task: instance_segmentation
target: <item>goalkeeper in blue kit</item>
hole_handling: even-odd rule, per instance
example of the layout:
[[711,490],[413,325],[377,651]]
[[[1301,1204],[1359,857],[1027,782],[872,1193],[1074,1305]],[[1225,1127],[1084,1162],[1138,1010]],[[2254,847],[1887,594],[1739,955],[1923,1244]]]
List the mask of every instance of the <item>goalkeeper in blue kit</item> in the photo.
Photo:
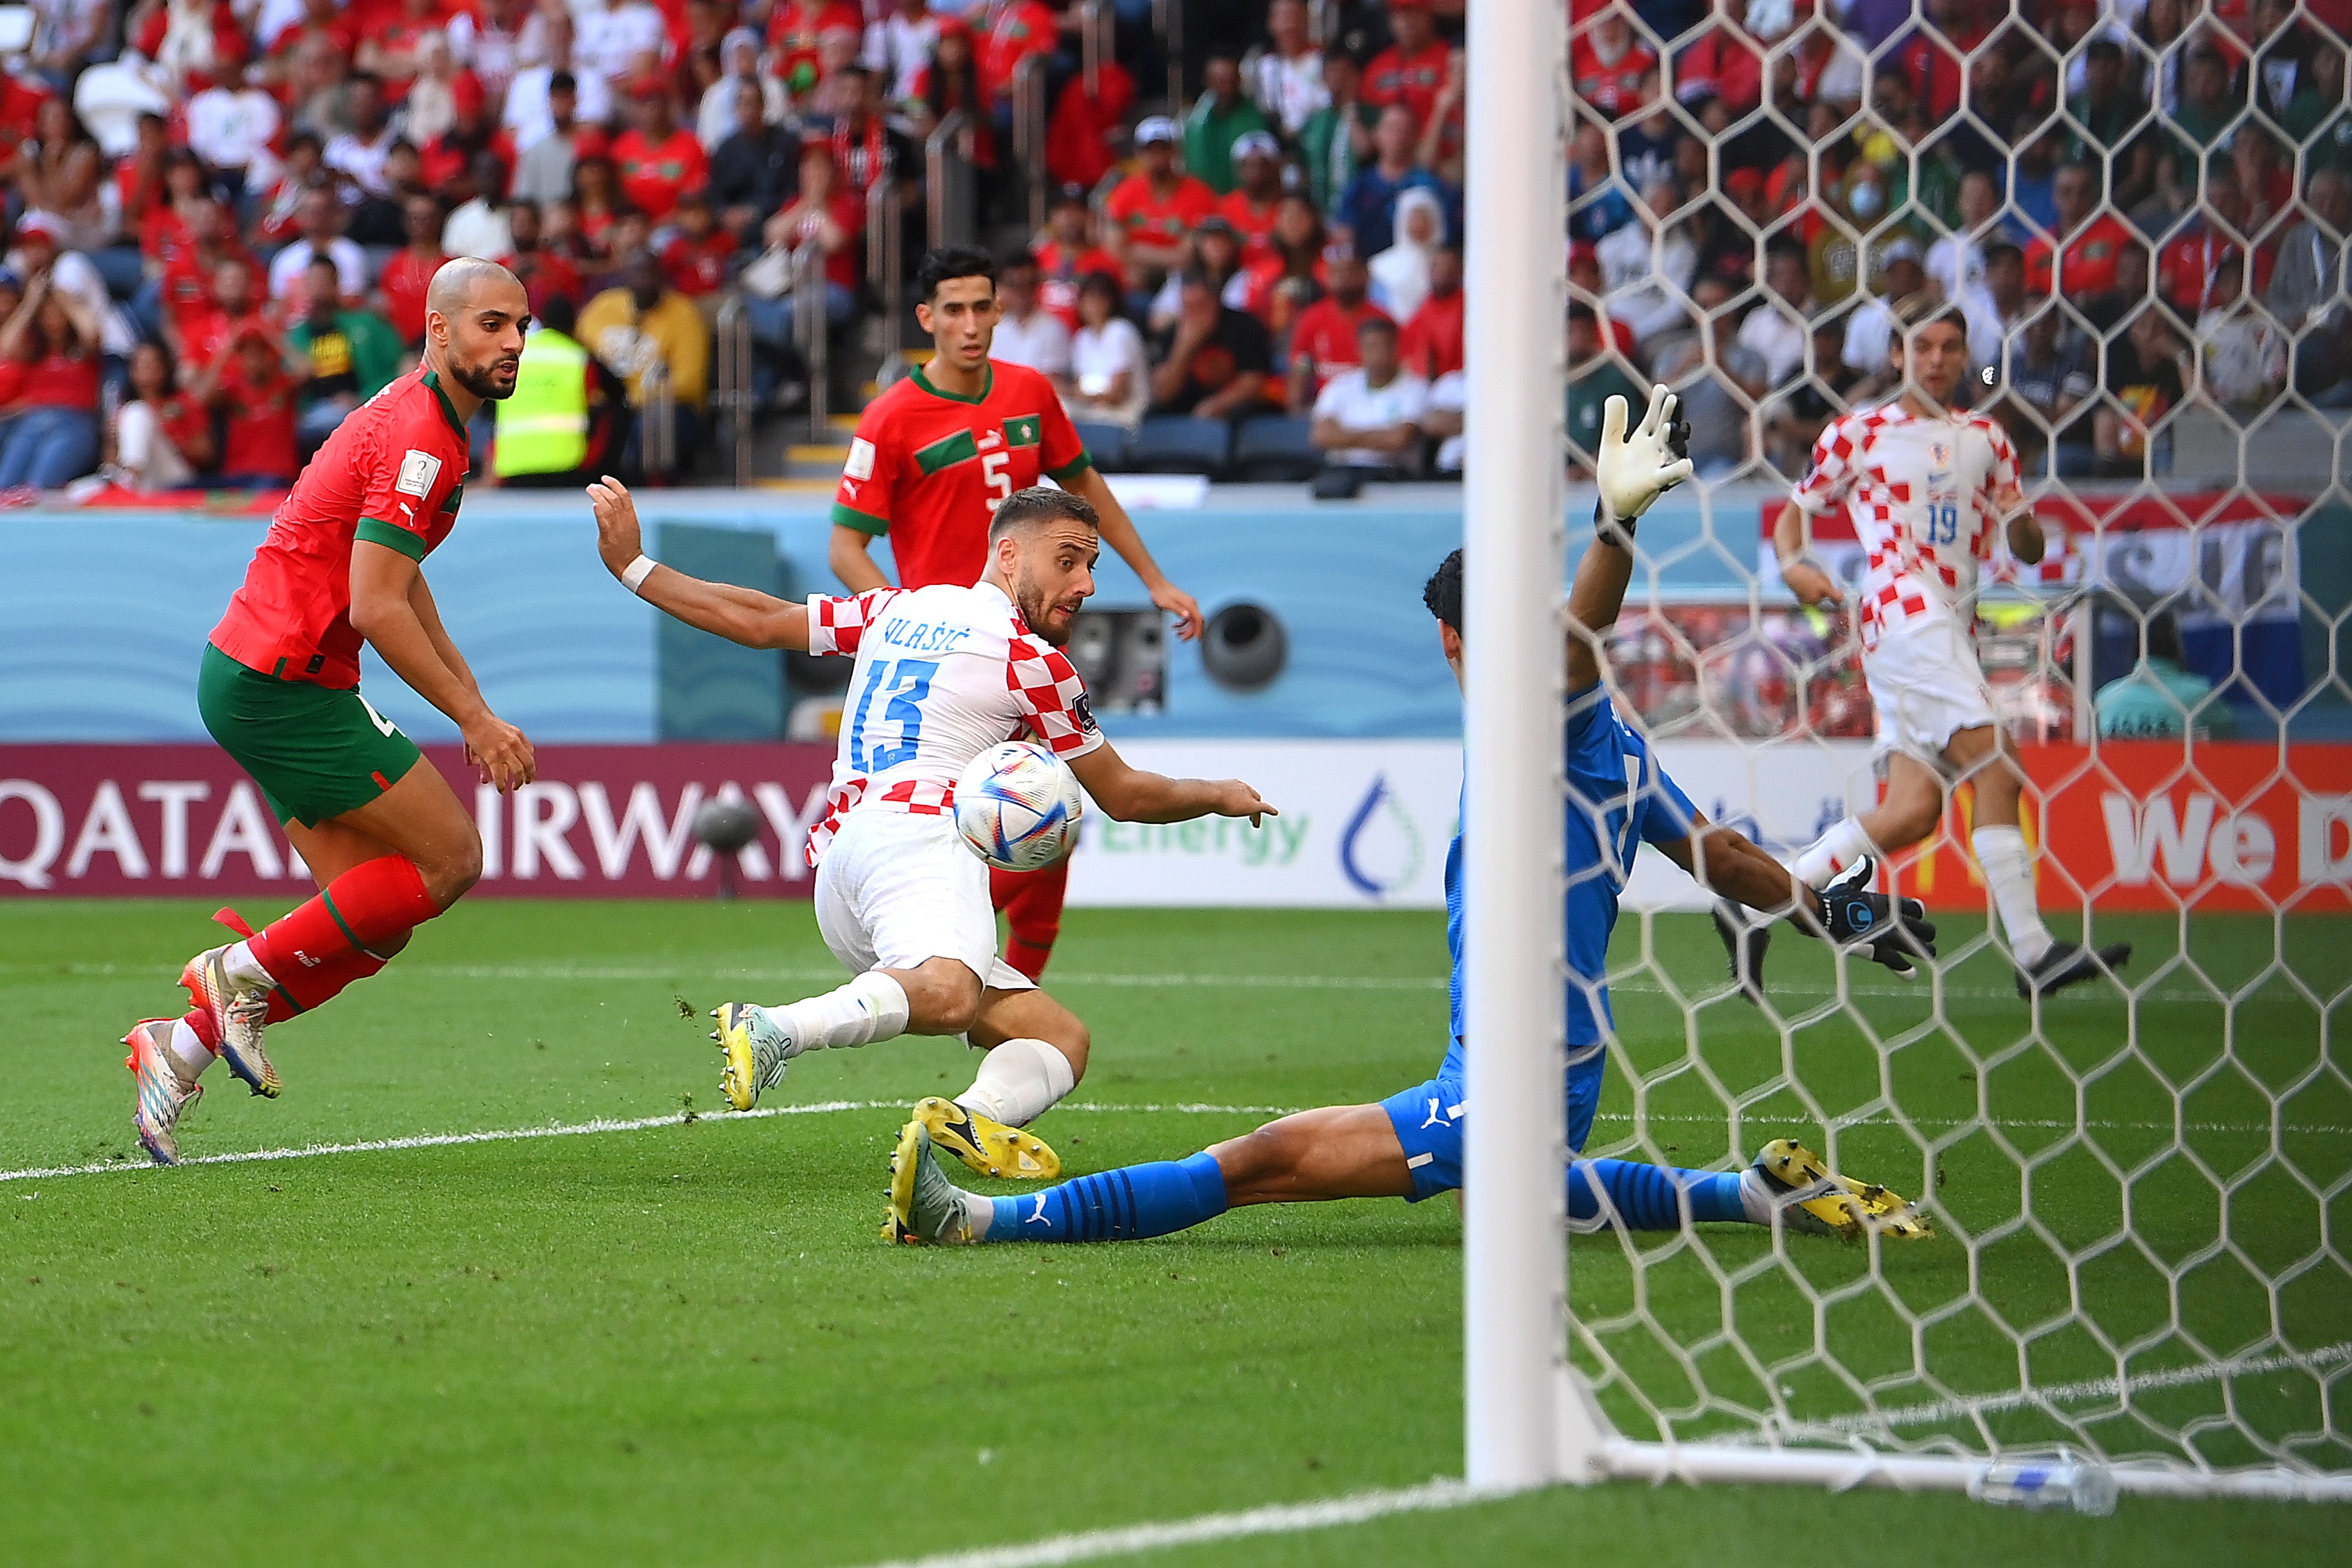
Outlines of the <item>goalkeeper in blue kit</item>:
[[[1634,520],[1691,471],[1674,394],[1657,386],[1642,423],[1629,433],[1625,399],[1608,400],[1599,455],[1597,530],[1571,584],[1564,746],[1571,804],[1566,813],[1567,1145],[1580,1153],[1593,1122],[1612,1026],[1605,980],[1608,940],[1639,843],[1652,844],[1716,894],[1770,914],[1903,973],[1936,950],[1921,905],[1870,892],[1867,860],[1818,893],[1733,829],[1706,823],[1601,690],[1596,644],[1618,616],[1632,572]],[[1436,1077],[1376,1103],[1325,1107],[1288,1115],[1183,1160],[1124,1166],[1014,1197],[989,1197],[956,1187],[938,1163],[923,1123],[908,1123],[894,1153],[886,1238],[912,1244],[1105,1241],[1165,1236],[1244,1205],[1370,1197],[1425,1198],[1462,1186],[1467,1105],[1464,1029],[1463,841],[1458,832],[1448,851],[1444,877],[1451,957],[1451,1045]],[[1931,1234],[1916,1212],[1894,1192],[1836,1174],[1798,1141],[1769,1142],[1746,1171],[1699,1171],[1612,1158],[1570,1158],[1566,1194],[1572,1229],[1666,1230],[1691,1222],[1784,1223],[1790,1230],[1910,1239]],[[1462,555],[1454,551],[1425,588],[1445,657],[1460,679],[1464,647]]]

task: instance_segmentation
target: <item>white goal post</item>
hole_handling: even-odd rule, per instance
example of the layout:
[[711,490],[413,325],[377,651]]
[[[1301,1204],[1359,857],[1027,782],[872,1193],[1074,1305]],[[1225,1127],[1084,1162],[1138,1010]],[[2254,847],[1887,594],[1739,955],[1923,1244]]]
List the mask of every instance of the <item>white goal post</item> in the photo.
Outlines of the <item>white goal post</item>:
[[[1685,1228],[1659,1238],[1600,1239],[1584,1254],[1632,1280],[1606,1322],[1574,1322],[1562,1174],[1561,753],[1565,571],[1590,536],[1570,517],[1563,465],[1570,7],[1563,0],[1512,0],[1470,7],[1465,92],[1465,795],[1469,1115],[1465,1193],[1465,1472],[1469,1486],[1498,1491],[1614,1479],[1970,1490],[2003,1466],[2061,1455],[2095,1466],[2124,1493],[2352,1501],[2352,1339],[2313,1348],[2281,1325],[2295,1291],[2352,1291],[2352,1267],[2330,1228],[2352,1204],[2352,1173],[2304,1153],[2333,1138],[2352,1150],[2352,1085],[2330,1054],[2330,1028],[2352,998],[2352,980],[2296,972],[2290,924],[2341,906],[2273,898],[2270,967],[2230,981],[2209,977],[2189,956],[2200,898],[2221,883],[2247,886],[2221,857],[2197,889],[2176,897],[2179,955],[2168,968],[2146,959],[2114,992],[2126,1036],[2112,1055],[2087,1068],[2044,1038],[2043,1009],[2016,1004],[2015,1038],[1969,1040],[1944,999],[1963,994],[1939,976],[1928,1025],[1883,1031],[1859,960],[1835,967],[1835,993],[1810,1015],[1795,1003],[1762,1014],[1779,1031],[1793,1092],[1835,1142],[1857,1127],[1900,1131],[1912,1180],[1965,1146],[1993,1151],[1979,1166],[2025,1189],[2019,1218],[1990,1228],[1958,1227],[1927,1246],[1966,1249],[1962,1294],[1948,1301],[1916,1297],[1893,1245],[1870,1239],[1865,1273],[1823,1284],[1807,1274],[1806,1247],[1837,1245],[1798,1236],[1769,1245],[1759,1258],[1717,1259]],[[2336,423],[2330,471],[2280,511],[2264,493],[2265,433],[2278,420],[2326,419],[2326,404],[2285,390],[2258,408],[2223,404],[2209,350],[2144,446],[2185,451],[2217,410],[2237,470],[2213,487],[2252,505],[2293,551],[2294,535],[2322,507],[2346,507],[2347,426]],[[2242,1341],[2210,1343],[2173,1317],[2155,1326],[2105,1320],[2084,1279],[2105,1260],[2146,1254],[2164,1287],[2214,1259],[2240,1260],[2257,1294]],[[2019,1060],[2045,1058],[2074,1086],[2072,1111],[2032,1124],[2048,1136],[2032,1145],[1990,1111],[1953,1115],[1904,1103],[1901,1053],[1944,1048],[1988,1077]],[[1668,1270],[1702,1271],[1728,1302],[1735,1291],[1783,1288],[1806,1303],[1812,1341],[1795,1352],[1744,1344],[1730,1306],[1706,1333],[1663,1322],[1644,1286]],[[2070,706],[2054,737],[2090,741],[2089,598],[2112,542],[2095,520],[2077,538],[2075,572],[2037,602],[2051,611],[2040,656],[2046,666],[2062,634],[2073,638],[2053,678]],[[2033,1208],[2033,1181],[2077,1153],[2113,1175],[2124,1195],[2121,1241],[2062,1245]],[[2133,1185],[2177,1160],[2217,1193],[2219,1239],[2184,1259],[2131,1230]],[[2235,1061],[2259,988],[2274,984],[2309,1000],[2320,1060],[2303,1078],[2272,1083]],[[1801,1080],[1801,1030],[1850,1014],[1886,1086],[1860,1110],[1825,1109]],[[1692,486],[1707,548],[1743,562],[1745,604],[1751,618],[1787,595],[1759,564],[1756,496],[1762,465],[1754,454],[1742,476],[1748,486],[1715,500],[1707,483]],[[2231,1234],[2232,1202],[2273,1176],[2309,1195],[2322,1236],[2305,1255],[2273,1263],[2263,1249],[2274,1238]],[[2143,1013],[2159,999],[2210,990],[2217,1023],[2211,1063],[2167,1079]],[[2074,1293],[2046,1322],[2009,1326],[1979,1266],[2005,1245],[2057,1271]],[[2252,1082],[2256,1149],[2243,1168],[2228,1168],[2197,1142],[2195,1095],[2235,1073]],[[2163,1084],[2149,1153],[2122,1153],[2104,1134],[2093,1103],[2102,1083],[2132,1073]],[[1593,1135],[1629,1159],[1672,1159],[1645,1114],[1693,1075],[1680,1068],[1646,1079],[1611,1042],[1612,1079],[1635,1087],[1630,1134]],[[2347,618],[2291,583],[2284,591],[2325,649],[2307,688],[2340,705],[2347,691],[2341,653]],[[1908,1351],[1851,1366],[1840,1340],[1853,1314],[1882,1308]],[[1961,1372],[1935,1336],[1979,1319],[2000,1325],[1983,1364],[2000,1388]],[[1713,1021],[1643,944],[1643,974],[1682,1009],[1693,1059],[1704,1059]],[[2293,774],[2292,728],[2310,698],[2264,697],[2281,773],[2306,801],[2321,798]],[[2041,1354],[2069,1333],[2102,1375],[2062,1385]],[[1765,1123],[1763,1103],[1724,1094],[1717,1132],[1730,1142]],[[2152,605],[2143,597],[2126,610],[2147,627],[2200,592],[2197,569]],[[2130,501],[2168,506],[2182,490],[2151,461]],[[1994,937],[1948,938],[1944,965],[1998,960]],[[2288,148],[2291,181],[2302,192],[2317,165],[2314,131]],[[2245,603],[2206,609],[2247,659]],[[2129,1425],[2143,1403],[2158,1403],[2133,1431],[2147,1441],[2116,1438],[2088,1405]],[[1674,40],[1636,23],[1636,39],[1665,61],[1672,99]],[[2036,502],[2071,494],[2050,466],[2026,481]],[[1797,1384],[1819,1371],[1836,1396],[1812,1414]],[[2062,81],[2093,40],[2047,46]],[[2195,1385],[2219,1407],[2161,1406],[2164,1391]],[[1678,1134],[1717,1169],[1746,1156],[1704,1144],[1706,1134]],[[2182,518],[2192,562],[2218,512]],[[1656,571],[1638,567],[1627,614],[1659,590]],[[1899,40],[1863,47],[1865,75],[1893,55]],[[2157,72],[2181,67],[2189,41],[2151,56]],[[2113,885],[2082,886],[2084,927]],[[2093,374],[2122,351],[2093,336]],[[2183,222],[2214,217],[2200,184]],[[2327,1103],[2328,1124],[2315,1128],[2296,1107]],[[1704,808],[1716,781],[1682,778]],[[2103,173],[2102,207],[2116,213],[2114,173]],[[2132,1373],[2147,1357],[2170,1364],[2142,1380]],[[1982,40],[1954,47],[1962,60],[1981,57]],[[1772,68],[1790,37],[1762,46]],[[2144,281],[2151,304],[2161,304],[2156,278]]]

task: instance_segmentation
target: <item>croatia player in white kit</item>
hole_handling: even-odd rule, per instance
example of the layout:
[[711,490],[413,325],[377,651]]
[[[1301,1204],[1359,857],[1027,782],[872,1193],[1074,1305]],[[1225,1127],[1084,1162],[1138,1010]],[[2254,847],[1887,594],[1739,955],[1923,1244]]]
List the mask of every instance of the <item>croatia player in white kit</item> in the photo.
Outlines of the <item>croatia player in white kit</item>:
[[725,1093],[736,1110],[750,1110],[793,1057],[813,1050],[858,1046],[906,1033],[965,1036],[986,1052],[971,1088],[955,1099],[927,1098],[915,1109],[935,1143],[984,1175],[1045,1179],[1059,1174],[1058,1156],[1024,1127],[1068,1093],[1084,1072],[1090,1040],[1083,1023],[999,956],[987,868],[957,834],[951,808],[954,782],[975,756],[1013,736],[1029,735],[1069,766],[1097,807],[1116,820],[1171,823],[1213,814],[1256,820],[1276,811],[1242,781],[1179,780],[1129,768],[1098,730],[1076,672],[1062,652],[1101,552],[1095,511],[1086,500],[1051,486],[1018,490],[997,507],[989,530],[989,569],[977,584],[813,597],[804,604],[693,578],[645,558],[633,501],[611,478],[590,487],[604,561],[629,588],[677,620],[745,645],[855,657],[826,816],[810,835],[816,918],[828,946],[855,977],[828,993],[775,1008],[730,1001],[717,1009]]
[[[1884,796],[1874,810],[1840,821],[1792,862],[1794,874],[1817,889],[1865,853],[1891,854],[1927,838],[1943,816],[1946,789],[1964,778],[1974,783],[1973,849],[2009,940],[2020,996],[2043,995],[2112,970],[2130,957],[2128,943],[2092,950],[2053,940],[2039,913],[2020,813],[2023,772],[1996,716],[1973,642],[1979,573],[2001,535],[2019,563],[2038,564],[2045,551],[2044,535],[2021,487],[2018,457],[2007,433],[1990,417],[1957,409],[1953,401],[1970,362],[1963,314],[1948,307],[1916,315],[1896,335],[1890,353],[1904,382],[1895,401],[1839,417],[1819,437],[1809,469],[1776,520],[1774,538],[1785,582],[1802,602],[1826,606],[1845,601],[1832,577],[1809,551],[1809,519],[1843,505],[1867,552],[1867,572],[1857,598],[1864,674],[1877,716],[1877,744],[1885,767]],[[1732,952],[1734,975],[1753,999],[1759,995],[1765,932],[1717,909],[1717,925]]]

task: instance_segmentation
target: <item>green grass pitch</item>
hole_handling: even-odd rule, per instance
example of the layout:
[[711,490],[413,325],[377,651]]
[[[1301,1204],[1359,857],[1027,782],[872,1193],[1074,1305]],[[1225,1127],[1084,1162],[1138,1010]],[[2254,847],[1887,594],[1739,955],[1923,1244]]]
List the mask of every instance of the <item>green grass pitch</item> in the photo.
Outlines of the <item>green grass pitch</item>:
[[[835,979],[805,905],[482,903],[428,926],[387,974],[273,1037],[287,1094],[266,1103],[215,1071],[183,1136],[189,1155],[668,1115],[643,1130],[0,1182],[0,1562],[865,1563],[1419,1482],[1460,1468],[1460,1221],[1445,1202],[1253,1210],[1154,1244],[933,1252],[886,1248],[875,1235],[895,1113],[885,1108],[686,1121],[717,1106],[717,1054],[674,1000],[784,999]],[[1642,1239],[1646,1312],[1626,1243],[1579,1239],[1570,1274],[1587,1365],[1619,1369],[1603,1397],[1630,1431],[1648,1402],[1688,1433],[1740,1427],[1774,1379],[1803,1418],[1835,1422],[1872,1390],[1917,1439],[1966,1431],[1937,1402],[2015,1387],[2021,1356],[2041,1387],[2113,1375],[2099,1338],[2141,1347],[2133,1372],[2190,1368],[2183,1335],[2224,1356],[2279,1336],[2301,1351],[2352,1344],[2344,1252],[2352,1095],[2329,1052],[2330,1003],[2352,983],[2352,921],[2200,919],[2185,950],[2172,922],[2101,920],[2140,944],[2137,1052],[2120,996],[2052,1001],[2037,1036],[1989,949],[1969,947],[1933,994],[1858,967],[1850,1008],[1836,1004],[1827,955],[1785,936],[1772,956],[1787,1035],[1720,988],[1720,955],[1701,920],[1664,917],[1622,925],[1613,951],[1624,1040],[1594,1139],[1703,1166],[1832,1116],[1845,1167],[1926,1196],[1946,1238],[1886,1252],[1878,1287],[1865,1249],[1732,1228]],[[1443,923],[1433,915],[1074,912],[1050,980],[1094,1027],[1096,1064],[1075,1099],[1040,1125],[1074,1171],[1184,1154],[1263,1119],[1252,1109],[1374,1099],[1431,1072],[1444,1032]],[[1814,1564],[2021,1559],[2116,1563],[2333,1561],[2346,1516],[2319,1507],[2126,1500],[2112,1521],[2019,1514],[1946,1497],[1611,1487],[1150,1556],[1153,1563],[1614,1562],[1714,1564],[1770,1552]],[[137,1017],[173,1010],[176,965],[212,936],[205,905],[0,904],[1,1171],[135,1159],[118,1036]],[[2319,1437],[2325,1388],[2344,1427],[2344,1364],[2160,1382],[2091,1430],[2123,1449],[2179,1433],[2217,1461],[2246,1458],[2246,1429],[2335,1469],[2352,1458]],[[903,1102],[967,1083],[971,1062],[950,1041],[906,1040],[799,1061],[769,1103]],[[2060,1436],[2047,1415],[2019,1407],[1985,1417],[2011,1441]],[[1954,1310],[1969,1273],[1955,1228],[1979,1236],[1978,1306]],[[2064,1407],[2084,1421],[2117,1402],[2089,1392]]]

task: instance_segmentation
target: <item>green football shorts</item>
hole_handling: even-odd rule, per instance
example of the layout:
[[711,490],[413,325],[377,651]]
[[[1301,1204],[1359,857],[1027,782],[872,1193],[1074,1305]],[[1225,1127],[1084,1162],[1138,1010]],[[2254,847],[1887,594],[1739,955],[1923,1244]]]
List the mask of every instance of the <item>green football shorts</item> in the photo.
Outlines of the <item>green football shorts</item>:
[[390,721],[378,714],[355,688],[336,690],[300,681],[282,680],[250,669],[208,644],[203,657],[198,691],[200,715],[213,737],[258,784],[278,821],[310,826],[368,803],[383,794],[420,759],[419,748]]

